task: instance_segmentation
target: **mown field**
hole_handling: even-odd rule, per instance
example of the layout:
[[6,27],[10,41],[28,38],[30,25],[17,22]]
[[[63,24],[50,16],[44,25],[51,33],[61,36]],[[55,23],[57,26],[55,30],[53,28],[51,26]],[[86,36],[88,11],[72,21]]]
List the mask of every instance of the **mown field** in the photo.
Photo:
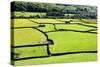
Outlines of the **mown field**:
[[[45,64],[54,63],[77,62],[94,61],[98,60],[97,59],[97,53],[91,53],[91,51],[97,51],[97,34],[93,34],[96,33],[97,33],[97,27],[96,20],[94,19],[83,19],[81,20],[77,19],[12,19],[11,26],[13,28],[15,28],[11,30],[14,31],[14,46],[28,45],[37,44],[43,44],[47,43],[46,38],[42,32],[30,27],[34,27],[40,30],[41,30],[47,34],[49,39],[52,39],[54,43],[54,45],[50,45],[50,50],[52,54],[63,53],[72,52],[76,52],[75,54],[68,54],[57,56],[53,56],[45,58],[40,58],[24,60],[15,61],[15,65],[22,65]],[[36,47],[31,47],[15,48],[14,51],[19,54],[19,58],[34,56],[47,56],[47,50],[46,46],[40,46]],[[64,22],[69,21],[71,22],[68,24]],[[81,52],[84,51],[84,53],[77,53],[77,52]],[[39,26],[41,25],[45,25],[43,27]],[[20,28],[22,27],[29,27],[27,28]],[[81,23],[83,25],[78,25]],[[84,23],[84,22],[88,22],[88,23]],[[18,29],[16,28],[21,27]],[[55,23],[55,28],[54,26]]]

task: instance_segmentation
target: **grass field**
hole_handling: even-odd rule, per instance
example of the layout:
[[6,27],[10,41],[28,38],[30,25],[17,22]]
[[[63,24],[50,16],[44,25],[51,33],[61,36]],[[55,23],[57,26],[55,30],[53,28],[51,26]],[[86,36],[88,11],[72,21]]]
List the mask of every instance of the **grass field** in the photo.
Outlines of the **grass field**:
[[92,23],[97,23],[97,20],[95,19],[81,19],[84,21],[91,24]]
[[19,53],[20,54],[20,58],[27,57],[42,56],[48,55],[47,54],[46,46],[39,46],[37,47],[29,47],[21,48],[17,48],[15,49],[15,53]]
[[[14,36],[14,42],[15,46],[22,45],[32,44],[36,44],[41,43],[42,45],[44,41],[45,43],[46,38],[42,33],[35,29],[25,28],[27,29],[16,29],[14,30],[14,34],[15,38]],[[25,34],[26,33],[28,34]],[[38,36],[37,37],[37,35],[38,35]]]
[[97,58],[97,54],[96,53],[92,54],[94,53],[85,53],[81,54],[76,54],[66,55],[60,56],[56,56],[45,58],[32,59],[28,60],[17,61],[16,60],[15,65],[21,66],[20,65],[24,66],[22,65],[29,65],[42,64],[50,64],[54,63],[52,64],[57,63],[55,64],[60,63],[66,63],[79,62],[85,62],[96,61],[97,60],[96,56]]
[[[38,12],[40,13],[36,12],[32,13],[34,12],[12,12],[12,16],[18,17],[23,16],[24,17],[37,16],[37,15],[44,16],[47,14],[42,12],[43,13]],[[14,14],[14,15],[13,16],[13,14]]]
[[[52,54],[59,53],[75,52],[86,51],[96,51],[97,49],[97,34],[91,33],[92,32],[97,32],[97,30],[93,30],[98,28],[94,28],[98,25],[96,24],[92,24],[89,22],[91,21],[95,23],[96,23],[96,20],[92,19],[83,19],[84,21],[88,21],[90,24],[78,25],[80,24],[63,24],[65,23],[64,21],[74,20],[72,21],[75,23],[81,23],[83,24],[83,22],[77,19],[45,19],[12,19],[12,27],[16,28],[17,27],[36,27],[36,28],[41,30],[47,34],[50,40],[51,38],[54,42],[54,45],[50,45],[50,50]],[[33,59],[23,60],[15,61],[15,65],[24,65],[43,64],[59,63],[63,63],[68,62],[66,63],[73,62],[79,62],[92,61],[96,61],[97,59],[97,53],[78,53],[74,54],[67,54],[59,56],[53,56],[45,58],[41,58]],[[46,38],[43,33],[33,28],[22,28],[18,29],[14,29],[14,46],[26,45],[37,44],[42,44],[47,43]],[[37,47],[30,47],[20,48],[16,48],[14,49],[17,54],[18,52],[20,58],[24,57],[37,56],[42,56],[47,55],[46,46],[39,46]],[[41,24],[46,26],[43,27],[39,27]],[[57,29],[56,31],[53,24],[55,24]],[[63,31],[59,31],[59,29],[64,29]],[[84,31],[88,31],[86,30],[91,30],[88,32],[82,32]],[[51,23],[49,24],[44,24],[46,23]],[[60,23],[61,24],[56,24],[56,23]],[[95,27],[91,27],[91,26],[95,26]],[[62,21],[59,21],[60,20]]]

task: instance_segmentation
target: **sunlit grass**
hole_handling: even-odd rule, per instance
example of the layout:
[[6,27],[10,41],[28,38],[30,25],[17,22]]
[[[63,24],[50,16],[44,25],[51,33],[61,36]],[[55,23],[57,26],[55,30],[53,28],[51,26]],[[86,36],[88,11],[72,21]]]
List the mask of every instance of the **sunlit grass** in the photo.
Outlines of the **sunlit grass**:
[[[43,24],[46,26],[37,28],[45,32],[49,31],[53,31],[55,32],[52,32],[46,33],[48,36],[50,40],[51,38],[54,42],[54,45],[50,45],[50,49],[51,53],[60,53],[69,52],[86,51],[96,51],[97,49],[97,36],[96,34],[88,33],[77,32],[71,31],[67,31],[67,29],[69,30],[73,30],[84,31],[93,29],[95,28],[80,25],[74,24],[64,24],[60,25],[60,24],[59,25],[57,24],[56,27],[58,29],[66,29],[66,31],[55,31],[53,30],[55,30],[53,24]],[[15,65],[22,65],[39,64],[44,64],[55,63],[72,62],[78,62],[91,61],[95,61],[97,59],[96,54],[97,53],[85,53],[83,54],[74,54],[59,56],[53,56],[46,58],[42,58],[26,60],[17,61],[16,60]],[[14,46],[28,45],[37,44],[41,44],[46,43],[46,36],[45,38],[44,34],[37,30],[33,28],[23,28],[19,29],[12,29],[12,30],[14,33]],[[71,19],[56,19],[58,20],[52,19],[30,19],[30,20],[26,19],[12,19],[12,27],[23,27],[38,26],[40,25],[34,22],[42,23],[65,23],[66,22],[58,21],[59,20],[68,21]],[[41,47],[36,47],[20,48],[15,48],[15,52],[20,54],[20,57],[37,56],[42,56],[47,55],[47,53],[46,46],[41,46],[43,47],[39,46]],[[95,26],[98,24],[86,24],[89,25]],[[97,31],[93,31],[91,32],[95,32]],[[76,20],[75,23],[77,20],[76,18]],[[34,21],[29,21],[32,20]]]

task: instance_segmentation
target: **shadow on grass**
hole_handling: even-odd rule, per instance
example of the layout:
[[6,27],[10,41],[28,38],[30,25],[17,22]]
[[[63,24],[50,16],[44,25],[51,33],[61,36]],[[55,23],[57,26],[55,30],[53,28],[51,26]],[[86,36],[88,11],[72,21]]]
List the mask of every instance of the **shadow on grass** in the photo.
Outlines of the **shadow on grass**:
[[27,28],[39,28],[39,26],[28,26],[26,27],[11,27],[11,29],[16,29]]
[[69,55],[67,54],[73,54],[84,53],[97,53],[97,51],[81,51],[77,52],[72,52],[60,53],[53,53],[52,56],[56,56],[67,55],[65,54]]
[[38,22],[28,19],[30,21],[34,23],[39,24]]
[[19,48],[30,47],[42,46],[46,46],[48,44],[35,44],[31,45],[25,45],[15,46],[11,46],[11,48]]
[[29,57],[17,58],[18,59],[11,58],[11,60],[15,61],[26,60],[39,58],[46,58],[54,56],[55,56],[68,55],[73,54],[86,53],[97,53],[97,51],[80,51],[76,52],[71,52],[59,53],[52,53],[51,56],[37,56]]
[[86,33],[97,34],[97,32],[92,32],[90,31],[95,30],[93,29],[85,31],[74,30],[66,29],[58,29],[58,30],[46,31],[45,33],[55,32],[64,31],[68,32],[69,31],[75,32]]
[[95,26],[88,25],[80,23],[77,25],[87,26],[87,27],[98,28]]

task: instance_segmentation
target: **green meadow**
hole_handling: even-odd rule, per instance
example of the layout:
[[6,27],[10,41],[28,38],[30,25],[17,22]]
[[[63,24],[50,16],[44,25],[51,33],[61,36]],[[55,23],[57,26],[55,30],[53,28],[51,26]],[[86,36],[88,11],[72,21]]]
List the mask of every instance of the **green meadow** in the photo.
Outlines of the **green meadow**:
[[[10,30],[14,31],[14,46],[30,45],[35,44],[42,44],[47,43],[45,35],[39,31],[30,27],[34,27],[44,32],[48,35],[48,38],[53,40],[54,44],[53,45],[49,45],[50,50],[51,54],[62,53],[72,52],[93,51],[97,51],[97,34],[94,34],[94,32],[97,33],[97,28],[94,28],[97,26],[96,21],[95,19],[81,19],[87,22],[89,23],[84,23],[84,22],[78,19],[12,19],[11,26],[13,29]],[[25,60],[14,61],[15,63],[15,65],[25,65],[42,64],[61,63],[63,63],[68,62],[66,63],[73,62],[79,62],[92,61],[96,61],[97,59],[97,53],[76,53],[74,54],[67,54],[56,56],[52,56],[44,58],[37,58]],[[45,46],[37,46],[35,47],[31,47],[15,48],[14,51],[19,54],[19,56],[18,58],[39,56],[47,56],[47,47]],[[70,24],[65,23],[66,21],[70,21],[71,20]],[[27,28],[22,28],[16,29],[19,27],[25,27]],[[38,26],[40,25],[44,25],[44,27]],[[85,25],[79,25],[80,23]],[[54,26],[55,23],[55,28]],[[85,32],[88,31],[90,32]],[[56,27],[56,31],[55,29]]]

